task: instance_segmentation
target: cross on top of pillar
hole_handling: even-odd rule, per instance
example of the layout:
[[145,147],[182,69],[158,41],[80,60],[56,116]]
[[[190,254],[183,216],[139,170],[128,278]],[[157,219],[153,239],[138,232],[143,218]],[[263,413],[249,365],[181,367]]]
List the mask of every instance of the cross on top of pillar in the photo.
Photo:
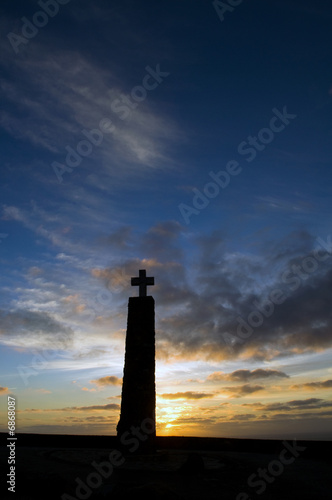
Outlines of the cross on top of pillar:
[[146,274],[146,270],[139,270],[139,277],[132,277],[131,280],[131,286],[139,286],[139,296],[142,297],[146,297],[147,287],[148,286],[154,285],[154,277],[147,277]]

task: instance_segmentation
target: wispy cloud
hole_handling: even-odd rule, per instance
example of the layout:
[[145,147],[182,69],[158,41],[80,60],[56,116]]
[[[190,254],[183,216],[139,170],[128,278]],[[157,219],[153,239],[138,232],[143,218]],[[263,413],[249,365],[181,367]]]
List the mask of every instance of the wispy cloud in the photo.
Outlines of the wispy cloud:
[[[52,48],[52,58],[47,46],[41,45],[34,41],[33,57],[19,60],[20,77],[15,87],[4,79],[0,80],[0,87],[7,100],[7,105],[2,114],[0,124],[13,137],[26,140],[37,148],[54,154],[53,160],[62,162],[67,153],[65,148],[69,146],[75,149],[78,143],[86,138],[81,130],[98,129],[102,120],[109,120],[114,128],[113,132],[105,133],[101,147],[94,147],[92,158],[100,158],[100,175],[111,175],[118,178],[134,165],[144,170],[155,167],[166,162],[172,163],[168,157],[166,145],[177,141],[179,136],[178,127],[169,118],[154,110],[147,97],[144,102],[130,111],[130,115],[124,119],[117,111],[121,107],[119,97],[130,93],[131,88],[124,79],[115,74],[116,70],[103,69],[97,61],[93,61],[80,52]],[[13,74],[18,70],[13,63],[12,54],[7,53],[7,71]],[[33,117],[33,119],[18,117],[16,111],[18,106],[25,116]],[[140,84],[146,73],[146,69],[142,67],[141,76],[136,85]],[[49,176],[54,176],[51,167]],[[29,98],[25,88],[29,87]],[[117,99],[120,103],[115,106]]]
[[203,393],[187,391],[188,392],[167,393],[162,394],[158,395],[160,398],[165,399],[171,400],[182,399],[196,400],[201,399],[214,397],[215,395],[216,394],[208,393]]

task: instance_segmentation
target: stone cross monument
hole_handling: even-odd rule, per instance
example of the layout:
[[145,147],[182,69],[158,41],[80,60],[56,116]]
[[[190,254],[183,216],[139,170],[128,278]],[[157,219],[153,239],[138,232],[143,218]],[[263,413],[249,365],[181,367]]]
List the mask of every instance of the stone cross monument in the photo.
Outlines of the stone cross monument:
[[122,444],[130,434],[140,432],[142,437],[137,453],[153,452],[155,440],[155,407],[156,403],[155,380],[155,323],[154,300],[152,296],[146,296],[147,285],[154,285],[154,278],[146,276],[146,270],[139,270],[139,277],[131,279],[131,286],[139,286],[139,297],[129,297],[124,369],[123,378],[120,419],[117,426],[117,434]]

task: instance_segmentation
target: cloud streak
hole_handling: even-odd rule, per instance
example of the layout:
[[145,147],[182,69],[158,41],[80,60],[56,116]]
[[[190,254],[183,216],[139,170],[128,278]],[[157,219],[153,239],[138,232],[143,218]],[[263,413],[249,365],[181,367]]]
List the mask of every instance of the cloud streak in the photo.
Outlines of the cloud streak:
[[49,409],[39,409],[29,408],[22,411],[27,412],[75,412],[88,411],[86,412],[98,410],[99,411],[103,410],[112,411],[117,411],[120,409],[120,405],[116,404],[107,404],[106,405],[102,405],[80,406],[82,407],[77,406]]
[[237,370],[231,373],[215,372],[208,376],[206,380],[213,382],[223,381],[246,382],[252,380],[271,378],[289,378],[289,376],[283,372],[277,370],[265,369],[256,369],[251,371],[242,369],[241,370]]
[[312,382],[308,382],[303,384],[296,384],[291,386],[290,389],[295,390],[303,389],[306,390],[314,390],[331,389],[332,387],[332,381],[330,378],[329,380]]
[[168,393],[166,393],[158,395],[160,398],[170,400],[182,399],[195,400],[203,399],[207,398],[211,398],[215,396],[215,394],[211,393],[203,393],[187,391],[186,392]]
[[296,410],[320,409],[332,406],[332,401],[328,401],[318,398],[310,398],[302,400],[292,400],[285,402],[270,403],[266,404],[258,403],[247,404],[243,404],[243,406],[251,406],[256,408],[260,411],[267,412],[272,412],[281,411],[292,412]]

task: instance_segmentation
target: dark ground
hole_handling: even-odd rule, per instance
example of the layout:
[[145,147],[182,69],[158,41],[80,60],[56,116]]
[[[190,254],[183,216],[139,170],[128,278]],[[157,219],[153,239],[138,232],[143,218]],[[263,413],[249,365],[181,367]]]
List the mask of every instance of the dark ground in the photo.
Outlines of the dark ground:
[[[85,500],[132,499],[140,497],[147,499],[181,499],[284,500],[332,500],[332,442],[297,441],[298,451],[290,452],[282,441],[177,437],[157,437],[157,452],[149,455],[134,454],[125,449],[116,455],[112,468],[109,461],[111,450],[120,449],[115,437],[91,436],[72,436],[16,434],[16,493],[8,492],[6,484],[6,475],[9,471],[8,459],[7,434],[0,434],[2,444],[0,453],[1,481],[4,492],[1,499],[26,500],[42,499],[47,500],[69,500],[80,499]],[[107,477],[102,478],[92,463],[108,462],[109,466],[102,470]],[[281,456],[291,463],[282,465],[279,456],[285,450]],[[267,468],[265,478],[258,475],[263,473]],[[287,440],[290,447],[293,441]],[[248,485],[250,475],[252,484]]]

